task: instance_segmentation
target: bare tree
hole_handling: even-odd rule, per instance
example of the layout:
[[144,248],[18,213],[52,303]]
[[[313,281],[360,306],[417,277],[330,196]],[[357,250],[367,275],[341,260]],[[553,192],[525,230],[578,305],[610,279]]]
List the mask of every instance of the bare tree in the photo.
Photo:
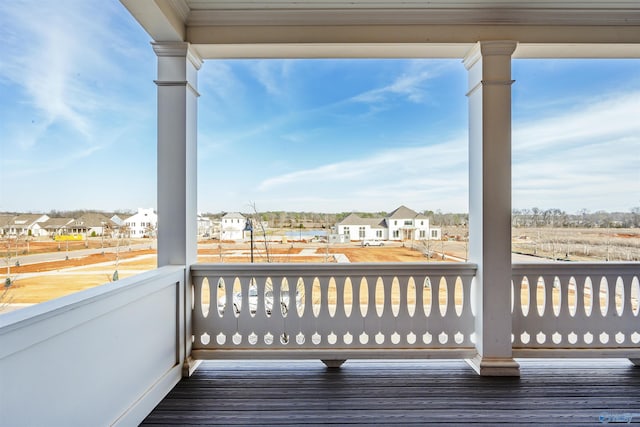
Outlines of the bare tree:
[[266,229],[264,225],[264,221],[261,220],[261,217],[257,210],[255,202],[251,202],[250,205],[253,211],[253,215],[254,219],[257,219],[258,226],[264,242],[266,262],[269,263],[271,262],[269,242]]
[[[11,276],[11,264],[13,263],[11,251],[11,240],[9,236],[6,236],[6,251],[4,256],[6,265],[6,277],[2,285],[2,290],[0,290],[0,312],[11,302],[11,298],[10,291],[15,282],[16,278]],[[16,240],[16,247],[17,245],[17,238]]]
[[[108,279],[111,281],[115,281],[119,280],[119,272],[118,272],[120,257],[120,249],[123,242],[125,238],[128,234],[129,230],[128,226],[123,224],[117,228],[117,233],[115,234],[116,240],[115,262],[114,271],[113,275]],[[130,245],[130,239],[129,242]]]

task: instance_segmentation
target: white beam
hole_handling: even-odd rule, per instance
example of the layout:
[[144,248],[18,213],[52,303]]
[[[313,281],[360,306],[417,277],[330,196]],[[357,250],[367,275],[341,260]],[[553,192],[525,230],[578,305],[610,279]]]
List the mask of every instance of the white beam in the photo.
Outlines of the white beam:
[[188,12],[186,5],[179,1],[155,0],[121,0],[121,2],[130,13],[140,24],[147,32],[154,41],[185,41],[186,29],[185,22]]
[[464,63],[469,75],[469,245],[469,260],[478,265],[475,284],[476,347],[479,355],[469,362],[482,375],[519,375],[518,365],[512,358],[511,333],[512,328],[511,313],[511,84],[511,57],[518,43],[511,41],[478,42],[465,59]]

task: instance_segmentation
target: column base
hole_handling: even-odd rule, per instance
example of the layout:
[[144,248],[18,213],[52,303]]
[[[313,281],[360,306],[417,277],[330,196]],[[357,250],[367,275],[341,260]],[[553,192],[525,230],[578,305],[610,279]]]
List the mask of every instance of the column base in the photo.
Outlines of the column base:
[[640,367],[640,358],[629,358],[628,360],[632,363],[637,367]]
[[472,359],[466,359],[466,361],[480,376],[486,376],[520,377],[519,365],[513,358],[498,358],[484,357],[477,355]]
[[185,360],[183,364],[182,371],[182,377],[185,378],[190,377],[195,371],[201,363],[203,361],[199,360],[196,360],[188,356]]
[[345,360],[322,360],[323,363],[329,368],[333,369],[340,368],[342,364],[343,364],[346,362],[346,358]]

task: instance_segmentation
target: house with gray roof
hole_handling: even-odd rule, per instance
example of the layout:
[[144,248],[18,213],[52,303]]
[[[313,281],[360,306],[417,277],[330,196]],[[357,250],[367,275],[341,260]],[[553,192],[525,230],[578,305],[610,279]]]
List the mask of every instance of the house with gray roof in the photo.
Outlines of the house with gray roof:
[[353,240],[361,241],[371,239],[388,240],[388,227],[386,223],[386,218],[368,218],[362,217],[354,213],[349,215],[336,225],[336,230],[339,235],[345,235],[344,240],[348,241]]
[[235,212],[230,212],[222,216],[220,230],[220,240],[240,240],[244,239],[244,230],[246,223],[246,218],[241,213]]
[[348,216],[336,225],[336,232],[340,235],[345,235],[345,240],[357,241],[372,240],[372,239],[398,241],[419,240],[438,240],[442,237],[440,228],[430,227],[429,220],[426,216],[418,213],[404,206],[400,206],[389,214],[383,218],[366,218],[353,213]]
[[97,212],[88,212],[75,219],[73,223],[69,227],[71,234],[79,234],[87,237],[96,236],[101,236],[104,234],[108,234],[108,231],[117,228],[117,224],[104,214]]
[[16,216],[15,214],[0,214],[0,236],[8,235],[9,233],[9,227],[13,220]]
[[53,237],[57,236],[69,234],[69,227],[75,220],[72,218],[66,218],[50,218],[45,222],[41,226],[46,232],[48,236]]
[[6,227],[7,234],[11,236],[47,236],[46,230],[43,229],[41,225],[49,219],[49,216],[42,214],[21,214],[12,218],[12,219]]

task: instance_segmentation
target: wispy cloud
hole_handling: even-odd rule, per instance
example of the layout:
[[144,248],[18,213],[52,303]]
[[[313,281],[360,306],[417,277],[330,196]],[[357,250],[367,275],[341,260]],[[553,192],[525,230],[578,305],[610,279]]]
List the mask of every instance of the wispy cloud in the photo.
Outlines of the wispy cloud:
[[351,101],[355,102],[370,103],[374,103],[387,101],[390,97],[401,97],[411,102],[416,103],[423,102],[427,95],[423,84],[428,80],[434,77],[433,73],[427,69],[413,74],[404,74],[398,77],[388,85],[361,93],[352,97]]
[[245,92],[245,87],[241,80],[237,77],[232,68],[229,64],[223,61],[206,61],[203,66],[199,74],[199,81],[200,89],[207,94],[207,96],[221,103],[227,104],[232,100],[242,96]]
[[436,204],[441,196],[445,194],[450,201],[449,205],[464,210],[466,206],[467,167],[466,144],[462,139],[439,144],[417,147],[405,147],[365,154],[362,158],[327,164],[315,168],[296,171],[267,179],[259,184],[258,191],[278,196],[284,194],[298,202],[307,195],[311,194],[320,199],[339,198],[344,199],[342,205],[355,209],[389,210],[402,203],[412,204],[417,209],[423,209]]
[[111,4],[101,4],[99,13],[95,11],[96,3],[77,1],[65,8],[56,3],[35,2],[29,7],[17,2],[3,2],[0,6],[3,30],[4,50],[11,61],[4,61],[0,69],[0,78],[21,88],[26,97],[22,102],[35,109],[38,116],[33,119],[35,126],[15,142],[24,149],[35,145],[52,126],[64,126],[76,133],[84,143],[92,140],[95,134],[95,113],[111,108],[109,92],[103,80],[116,78],[124,73],[109,58],[109,51],[115,49],[122,53],[124,44],[115,32],[109,30],[108,21],[114,11]]
[[[3,179],[15,184],[2,190],[0,209],[87,208],[102,206],[139,205],[136,200],[153,193],[153,186],[145,188],[141,184],[149,180],[143,175],[154,165],[153,140],[155,117],[155,88],[152,81],[155,74],[155,62],[147,37],[140,28],[134,26],[124,7],[116,1],[66,0],[62,2],[25,1],[0,3],[0,80],[3,97],[0,103],[0,142],[3,154],[0,159]],[[117,183],[132,177],[141,185],[126,191]],[[97,171],[110,170],[109,176],[101,175]],[[136,170],[128,169],[134,163]]]
[[442,64],[437,65],[432,61],[417,60],[415,61],[409,61],[400,74],[393,76],[389,82],[379,87],[371,89],[351,97],[349,101],[354,102],[371,104],[387,102],[395,99],[399,99],[413,103],[423,103],[430,99],[430,95],[428,85],[430,81],[436,78],[440,75]]
[[273,60],[267,61],[262,60],[258,61],[251,61],[248,63],[250,70],[254,77],[269,95],[277,97],[288,95],[288,87],[291,76],[291,68],[296,60]]
[[559,145],[566,146],[582,146],[592,141],[599,141],[625,135],[640,135],[640,91],[624,94],[616,94],[598,99],[582,99],[582,104],[572,109],[541,121],[534,119],[524,123],[516,123],[514,127],[514,143],[520,153],[545,151],[549,149],[556,150]]
[[514,125],[513,172],[514,206],[519,208],[536,206],[548,208],[556,206],[573,212],[583,208],[594,210],[603,209],[614,209],[627,210],[640,202],[640,123],[640,91],[588,100],[582,100],[582,106],[555,117]]
[[[605,209],[627,210],[640,202],[640,119],[640,93],[636,92],[584,101],[582,106],[555,117],[514,124],[513,145],[513,207],[557,207],[573,212],[583,208],[592,210]],[[264,198],[263,205],[275,200],[290,205],[293,200],[306,206],[340,205],[346,208],[378,210],[389,209],[400,203],[410,204],[417,209],[436,208],[447,210],[467,210],[467,144],[464,138],[440,144],[416,147],[400,147],[396,149],[366,153],[360,158],[354,158],[290,172],[265,179],[258,187]]]

